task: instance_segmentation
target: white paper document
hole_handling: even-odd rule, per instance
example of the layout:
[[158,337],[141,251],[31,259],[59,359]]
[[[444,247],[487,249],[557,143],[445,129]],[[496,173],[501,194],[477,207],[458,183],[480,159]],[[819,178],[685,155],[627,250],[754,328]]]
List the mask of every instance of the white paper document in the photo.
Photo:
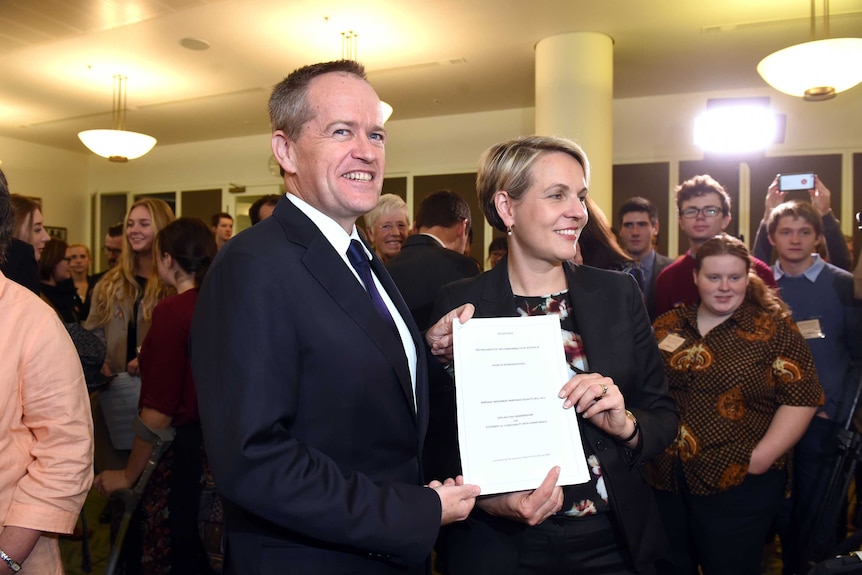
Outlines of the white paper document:
[[529,317],[473,319],[464,324],[453,322],[457,417],[462,469],[465,482],[480,485],[483,495],[533,489],[538,487],[552,467],[559,465],[562,471],[557,485],[585,483],[590,479],[574,409],[564,409],[558,393],[568,379],[559,318],[555,314]]

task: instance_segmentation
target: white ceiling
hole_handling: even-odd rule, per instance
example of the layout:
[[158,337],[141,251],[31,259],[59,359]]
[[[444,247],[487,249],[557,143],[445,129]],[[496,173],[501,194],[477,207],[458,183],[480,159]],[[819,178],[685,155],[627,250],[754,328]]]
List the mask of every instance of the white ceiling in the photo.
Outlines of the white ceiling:
[[[357,50],[379,95],[395,107],[393,120],[533,106],[534,46],[540,39],[565,32],[602,32],[614,38],[614,98],[765,87],[755,70],[756,62],[774,50],[810,39],[809,1],[797,0],[363,0],[0,0],[0,135],[73,150],[84,150],[76,135],[79,130],[111,127],[112,75],[128,75],[128,130],[147,132],[166,144],[266,133],[270,130],[265,106],[272,85],[298,66],[342,56],[341,32],[357,32]],[[831,0],[831,37],[862,36],[862,0]],[[207,51],[189,51],[178,42],[187,37],[202,39],[211,45]]]

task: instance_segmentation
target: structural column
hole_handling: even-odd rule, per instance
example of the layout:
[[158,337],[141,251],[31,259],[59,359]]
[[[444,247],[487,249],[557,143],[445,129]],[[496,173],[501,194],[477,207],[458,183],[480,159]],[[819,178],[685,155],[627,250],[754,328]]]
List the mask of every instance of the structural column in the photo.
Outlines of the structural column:
[[575,141],[583,147],[591,163],[590,195],[612,221],[613,115],[613,41],[609,36],[599,33],[567,33],[542,39],[536,46],[535,71],[535,130],[537,134],[566,137]]

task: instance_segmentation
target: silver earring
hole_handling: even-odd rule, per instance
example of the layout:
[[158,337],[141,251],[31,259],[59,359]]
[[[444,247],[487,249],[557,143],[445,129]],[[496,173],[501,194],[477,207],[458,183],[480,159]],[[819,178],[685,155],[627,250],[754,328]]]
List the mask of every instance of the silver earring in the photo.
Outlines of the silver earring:
[[508,236],[512,236],[512,226],[508,226],[507,229],[507,234]]

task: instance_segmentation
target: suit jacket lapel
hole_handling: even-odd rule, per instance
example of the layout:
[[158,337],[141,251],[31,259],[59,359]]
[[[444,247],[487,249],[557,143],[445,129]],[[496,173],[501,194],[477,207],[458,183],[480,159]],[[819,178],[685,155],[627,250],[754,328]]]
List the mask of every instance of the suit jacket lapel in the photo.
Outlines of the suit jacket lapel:
[[[608,296],[601,286],[578,272],[577,266],[565,263],[563,265],[566,276],[572,311],[585,347],[589,370],[599,372],[607,372],[609,364],[613,361],[612,353],[605,347],[594,343],[610,341],[609,326],[603,318],[609,317],[607,311],[609,303]],[[508,275],[507,262],[505,258],[488,272],[489,276],[481,295],[482,301],[482,317],[516,316],[517,313]]]
[[578,267],[568,264],[564,264],[569,288],[569,295],[574,317],[584,345],[590,372],[607,373],[613,358],[611,351],[605,346],[596,344],[597,342],[611,342],[608,323],[604,318],[611,317],[607,312],[609,304],[608,295],[601,285],[591,281],[585,274],[578,274]]
[[[316,226],[297,208],[287,199],[287,210],[281,212],[289,227],[288,239],[306,248],[306,252],[301,259],[309,272],[340,308],[361,327],[393,367],[411,410],[415,414],[412,383],[401,339],[379,315],[365,290],[358,282],[344,261]],[[397,292],[392,281],[377,259],[372,257],[372,267],[405,319],[410,316],[408,311],[406,317],[402,309],[406,308]],[[415,325],[410,332],[415,333]]]
[[[424,397],[425,389],[427,385],[427,369],[424,351],[425,344],[406,303],[397,288],[394,282],[382,263],[376,255],[372,255],[371,266],[373,271],[380,281],[408,328],[416,351],[417,359],[417,377],[415,395],[417,400]],[[405,360],[403,364],[405,369],[403,373],[399,372],[399,377],[403,389],[415,411],[421,425],[423,409],[427,420],[427,405],[423,401],[421,405],[414,405],[413,400],[414,396],[413,387],[408,368]],[[399,336],[398,339],[398,349],[403,349],[403,345]]]
[[516,317],[517,313],[508,272],[507,258],[504,257],[496,266],[487,272],[488,278],[484,285],[481,298],[482,317]]

